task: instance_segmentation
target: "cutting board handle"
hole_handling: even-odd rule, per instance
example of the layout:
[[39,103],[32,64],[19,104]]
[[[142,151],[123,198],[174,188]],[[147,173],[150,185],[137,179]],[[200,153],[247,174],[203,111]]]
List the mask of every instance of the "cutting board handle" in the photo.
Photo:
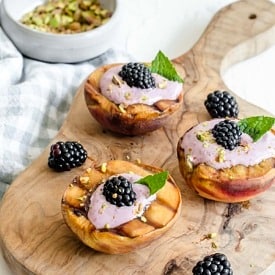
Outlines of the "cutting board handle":
[[192,111],[199,112],[203,106],[200,105],[194,108],[194,96],[190,97],[190,90],[196,89],[196,93],[201,103],[206,94],[215,89],[225,89],[229,90],[223,82],[222,75],[230,66],[260,53],[275,44],[275,6],[272,2],[265,0],[256,1],[250,0],[242,0],[227,6],[222,9],[214,16],[201,37],[191,50],[174,60],[174,61],[182,66],[187,73],[185,84],[185,105],[188,111],[192,105]]

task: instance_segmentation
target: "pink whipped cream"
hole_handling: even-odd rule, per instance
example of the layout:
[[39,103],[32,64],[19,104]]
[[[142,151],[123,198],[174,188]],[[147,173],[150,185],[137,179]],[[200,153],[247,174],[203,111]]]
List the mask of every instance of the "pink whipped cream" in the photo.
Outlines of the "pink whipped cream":
[[121,175],[130,181],[133,185],[133,189],[136,194],[136,199],[135,203],[131,206],[126,206],[118,207],[108,202],[103,194],[103,184],[100,184],[92,195],[90,201],[89,209],[88,214],[88,218],[94,225],[97,229],[110,228],[114,228],[118,226],[134,219],[142,216],[144,212],[149,206],[153,200],[155,200],[156,196],[155,194],[150,196],[149,188],[145,185],[133,183],[141,178],[141,176],[134,174],[123,173],[118,175]]
[[[105,72],[100,81],[100,85],[101,93],[108,99],[116,104],[124,104],[125,106],[133,104],[141,103],[149,105],[152,105],[158,101],[163,99],[172,100],[176,100],[180,94],[182,90],[182,84],[178,82],[174,81],[170,81],[165,78],[164,77],[154,73],[152,74],[155,80],[156,88],[143,89],[135,87],[128,86],[126,82],[124,82],[118,74],[122,67],[122,64],[111,68]],[[121,85],[114,84],[113,79],[114,75],[121,83]]]
[[[205,141],[197,139],[197,135],[202,135],[214,127],[214,125],[223,119],[215,119],[198,124],[187,132],[183,137],[180,146],[184,149],[186,157],[195,165],[202,163],[204,163],[216,169],[228,168],[240,164],[246,166],[250,166],[255,165],[268,158],[275,157],[275,136],[270,130],[255,143],[250,136],[244,133],[241,136],[241,145],[237,147],[232,151],[224,149],[224,148],[215,142],[206,140]],[[218,157],[222,155],[222,159]]]

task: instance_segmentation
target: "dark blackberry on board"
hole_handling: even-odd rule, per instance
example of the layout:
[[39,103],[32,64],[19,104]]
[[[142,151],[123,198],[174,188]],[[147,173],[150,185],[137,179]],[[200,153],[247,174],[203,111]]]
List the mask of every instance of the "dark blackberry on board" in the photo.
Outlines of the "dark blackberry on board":
[[200,261],[193,267],[192,272],[193,275],[215,275],[213,274],[220,275],[233,275],[233,270],[229,261],[225,255],[221,253],[216,253],[205,257]]
[[81,144],[75,141],[70,141],[62,142],[64,141],[59,141],[52,145],[51,144],[50,153],[50,154],[48,158],[48,166],[58,172],[67,171],[71,170],[73,168],[81,166],[85,161],[87,157],[87,152]]
[[211,93],[209,94],[204,102],[204,104],[208,112],[212,118],[227,118],[225,117],[237,118],[239,113],[239,109],[238,104],[236,100],[229,92],[225,91],[218,91],[218,90]]

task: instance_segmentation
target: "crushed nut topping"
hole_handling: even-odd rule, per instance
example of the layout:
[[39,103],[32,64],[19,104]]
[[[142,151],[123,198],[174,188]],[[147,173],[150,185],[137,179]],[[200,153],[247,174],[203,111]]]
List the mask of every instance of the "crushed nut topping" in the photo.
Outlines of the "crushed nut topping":
[[124,95],[125,99],[129,100],[130,99],[132,95],[131,92],[126,92]]
[[81,176],[80,178],[80,182],[83,184],[85,184],[89,183],[89,177],[87,176]]
[[213,135],[212,135],[210,131],[199,131],[196,135],[197,139],[202,142],[206,142],[213,143],[214,141]]
[[223,148],[219,148],[217,154],[216,161],[221,163],[222,162],[226,161],[225,160],[225,150]]
[[70,34],[88,31],[96,28],[106,23],[111,18],[112,12],[102,7],[100,1],[94,0],[48,0],[47,2],[36,7],[31,11],[27,13],[21,18],[20,22],[29,27],[41,31],[59,34]]
[[120,86],[124,83],[115,75],[113,75],[112,79],[112,83],[120,87],[122,87]]
[[105,173],[107,170],[107,163],[102,163],[101,168],[101,172]]
[[165,89],[166,88],[168,83],[167,79],[163,79],[163,81],[158,83],[158,88],[163,89]]
[[106,229],[109,229],[110,227],[110,225],[108,223],[104,225],[105,230]]
[[92,172],[92,168],[90,167],[86,169],[87,174],[88,173],[91,173]]
[[212,232],[214,233],[209,233],[204,235],[201,239],[200,241],[212,239],[216,238],[217,234],[218,233],[216,233]]
[[193,161],[192,155],[188,154],[186,154],[186,158],[185,156],[186,160],[185,164],[186,162],[186,166],[188,170],[188,171],[192,171],[193,169],[193,164],[192,159]]
[[87,198],[87,196],[85,195],[82,196],[77,199],[82,202],[84,202]]
[[106,208],[107,208],[107,204],[103,203],[101,206],[101,208],[99,210],[99,214],[103,214]]
[[149,98],[145,95],[143,95],[141,98],[142,101],[145,101]]
[[213,249],[217,249],[218,247],[218,246],[215,242],[211,242],[211,246]]
[[146,217],[142,216],[141,215],[140,220],[145,223],[147,222],[147,221]]
[[118,107],[121,113],[126,113],[126,110],[124,109],[124,105],[122,104],[121,103]]

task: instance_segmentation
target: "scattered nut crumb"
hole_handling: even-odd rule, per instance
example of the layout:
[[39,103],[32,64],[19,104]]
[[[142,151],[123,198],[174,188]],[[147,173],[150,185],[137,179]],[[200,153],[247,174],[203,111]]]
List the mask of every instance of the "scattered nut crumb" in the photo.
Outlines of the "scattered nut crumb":
[[159,83],[158,84],[158,88],[163,89],[165,89],[167,87],[167,83],[168,83],[166,79],[163,79],[163,81]]
[[121,87],[122,83],[122,81],[115,75],[113,75],[112,79],[112,83],[120,87]]
[[220,163],[225,161],[225,150],[221,148],[219,148],[217,153],[216,160],[216,161]]
[[121,113],[126,113],[126,112],[125,108],[123,104],[120,104],[118,107]]
[[147,223],[147,221],[146,217],[142,216],[141,215],[140,220],[145,223],[146,221]]
[[107,163],[102,163],[101,168],[101,170],[104,174],[107,170]]
[[87,174],[88,173],[91,173],[92,172],[92,168],[90,167],[86,169]]
[[103,214],[106,208],[107,208],[107,204],[103,203],[101,206],[101,208],[99,210],[99,214]]
[[85,184],[89,183],[89,177],[87,176],[81,176],[80,178],[80,182],[83,184]]
[[104,225],[105,230],[106,229],[109,229],[110,227],[110,225],[108,223]]
[[129,100],[130,99],[132,95],[131,92],[126,92],[124,95],[125,99]]
[[211,247],[215,249],[219,248],[218,247],[216,243],[215,242],[211,242]]

